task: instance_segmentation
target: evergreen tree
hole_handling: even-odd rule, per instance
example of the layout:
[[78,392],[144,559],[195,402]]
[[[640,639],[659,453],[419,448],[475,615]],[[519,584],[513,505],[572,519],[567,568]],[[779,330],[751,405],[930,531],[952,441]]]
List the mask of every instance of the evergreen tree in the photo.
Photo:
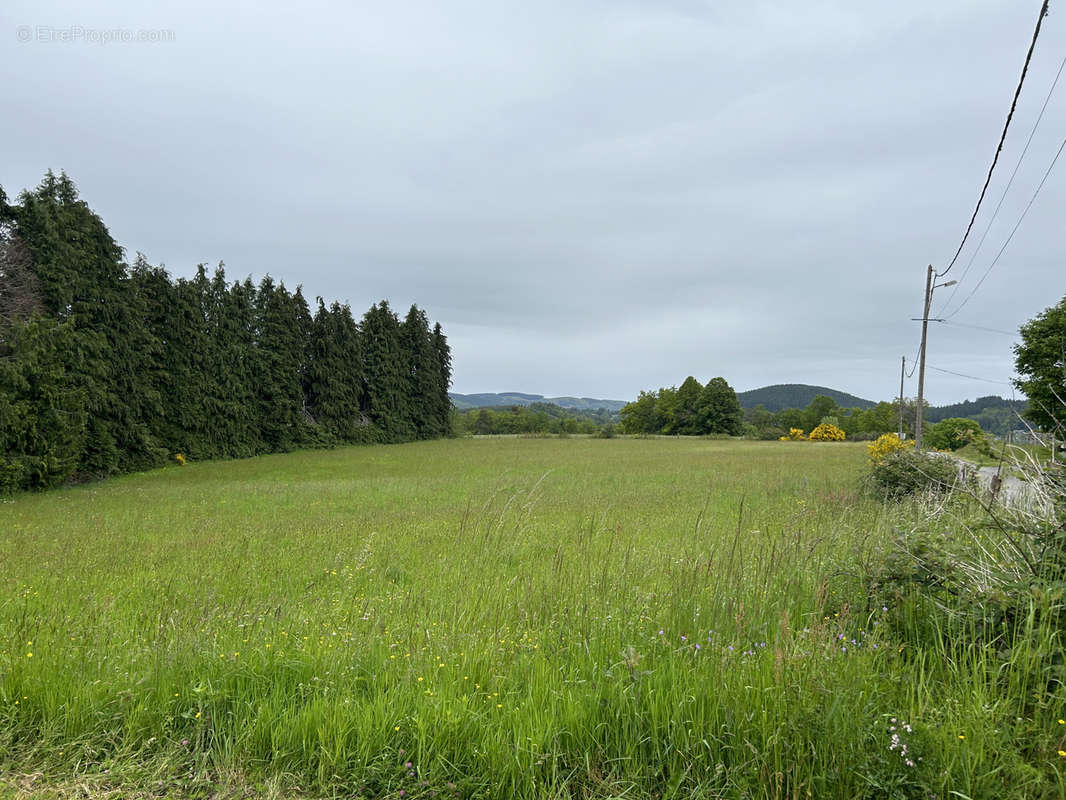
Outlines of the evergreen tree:
[[290,294],[283,284],[277,284],[268,276],[261,281],[256,298],[257,360],[256,380],[259,402],[259,417],[263,440],[269,452],[288,451],[304,441],[306,433],[306,423],[303,412],[302,362],[305,350],[303,335],[305,322],[301,320],[301,312],[306,312],[306,303]]
[[85,446],[87,416],[84,389],[78,384],[79,350],[73,341],[77,335],[73,324],[34,314],[30,319],[19,319],[0,325],[0,491],[56,486],[73,474],[79,465]]
[[435,422],[434,435],[445,436],[451,433],[452,427],[452,404],[449,395],[449,390],[451,385],[452,367],[451,351],[440,323],[435,323],[433,331],[433,349],[435,357],[435,375],[437,382],[436,392],[432,405]]
[[365,439],[368,421],[362,414],[361,344],[359,331],[352,317],[348,306],[334,303],[328,310],[320,297],[319,306],[313,320],[310,353],[308,364],[308,405],[311,416],[329,435],[343,442],[356,442]]
[[399,321],[385,300],[367,310],[361,325],[364,345],[363,349],[364,411],[386,440],[391,442],[411,440],[415,434],[408,406],[408,378],[407,359],[402,347]]
[[118,470],[151,463],[158,458],[159,449],[151,437],[145,419],[150,414],[155,400],[140,380],[144,360],[154,357],[153,346],[145,341],[147,332],[131,306],[122,252],[99,217],[79,197],[73,183],[64,173],[57,177],[50,171],[35,192],[24,192],[19,206],[13,216],[19,236],[29,249],[45,309],[58,320],[73,322],[74,333],[69,343],[78,350],[79,377],[85,387],[88,428],[80,469],[92,475],[105,475]]
[[440,435],[440,415],[437,405],[441,380],[437,355],[427,317],[423,311],[412,305],[401,327],[401,344],[406,355],[407,379],[407,400],[410,421],[418,438],[432,438]]
[[69,177],[48,172],[41,184],[12,205],[0,187],[0,489],[53,486],[75,474],[97,476],[156,464],[177,451],[198,459],[276,451],[321,441],[397,441],[441,435],[451,430],[451,354],[439,323],[431,333],[425,313],[413,305],[402,325],[385,301],[369,309],[360,329],[347,306],[321,304],[313,318],[299,288],[293,293],[266,277],[257,288],[250,279],[229,285],[221,263],[210,278],[201,264],[192,278],[172,281],[163,268],[152,266],[140,253],[129,268],[102,220],[82,201]]

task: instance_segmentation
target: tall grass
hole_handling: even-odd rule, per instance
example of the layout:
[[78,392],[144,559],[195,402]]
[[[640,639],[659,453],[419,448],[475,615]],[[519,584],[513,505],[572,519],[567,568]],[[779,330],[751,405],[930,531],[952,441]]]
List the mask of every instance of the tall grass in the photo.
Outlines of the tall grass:
[[869,568],[918,509],[884,506],[857,491],[866,449],[862,445],[690,440],[493,439],[430,442],[187,465],[43,495],[22,495],[0,508],[0,770],[12,786],[184,796],[226,789],[261,794],[366,797],[949,797],[1060,797],[1061,692],[1035,684],[1031,669],[952,636],[911,596],[874,604],[865,588]]

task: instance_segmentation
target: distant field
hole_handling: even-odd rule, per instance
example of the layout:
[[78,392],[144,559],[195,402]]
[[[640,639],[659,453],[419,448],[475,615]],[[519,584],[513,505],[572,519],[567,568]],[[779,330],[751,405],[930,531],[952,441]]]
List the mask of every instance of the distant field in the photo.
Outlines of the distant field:
[[[1024,785],[1006,786],[998,766],[1016,709],[998,700],[995,687],[974,684],[985,663],[930,657],[883,633],[881,607],[867,607],[861,567],[891,535],[897,516],[856,490],[866,451],[863,445],[654,439],[518,439],[500,438],[343,449],[188,465],[0,503],[0,782],[9,794],[170,796],[523,797],[927,797],[890,743],[890,720],[903,718],[916,728],[911,746],[925,782],[969,796],[1039,796]],[[1044,767],[1032,779],[1055,797]]]

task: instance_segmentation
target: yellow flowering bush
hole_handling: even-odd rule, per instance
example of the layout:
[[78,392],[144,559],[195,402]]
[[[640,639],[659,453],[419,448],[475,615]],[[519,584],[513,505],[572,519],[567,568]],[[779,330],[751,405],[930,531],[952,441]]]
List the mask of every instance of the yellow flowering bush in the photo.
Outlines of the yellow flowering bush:
[[174,458],[176,463],[181,466],[184,466],[186,463],[186,457],[180,452],[175,454]]
[[833,424],[827,423],[822,423],[812,430],[809,436],[810,441],[841,441],[845,440],[845,432]]
[[893,453],[900,452],[914,446],[913,440],[902,441],[896,433],[888,433],[882,435],[873,442],[867,445],[871,462],[878,465],[884,461],[885,457]]
[[789,429],[788,435],[779,437],[779,441],[801,441],[806,438],[802,429],[793,427]]

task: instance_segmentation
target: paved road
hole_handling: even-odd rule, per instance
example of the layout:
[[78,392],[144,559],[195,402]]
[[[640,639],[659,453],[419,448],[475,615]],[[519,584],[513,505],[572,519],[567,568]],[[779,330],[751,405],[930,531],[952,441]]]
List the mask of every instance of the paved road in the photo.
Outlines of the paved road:
[[[1019,502],[1025,502],[1029,495],[1029,487],[1025,482],[1014,476],[1004,472],[1001,476],[1001,485],[998,496],[1001,502],[1009,505]],[[985,489],[990,489],[993,484],[993,480],[1000,471],[997,467],[987,466],[977,467],[977,475],[980,485]]]

